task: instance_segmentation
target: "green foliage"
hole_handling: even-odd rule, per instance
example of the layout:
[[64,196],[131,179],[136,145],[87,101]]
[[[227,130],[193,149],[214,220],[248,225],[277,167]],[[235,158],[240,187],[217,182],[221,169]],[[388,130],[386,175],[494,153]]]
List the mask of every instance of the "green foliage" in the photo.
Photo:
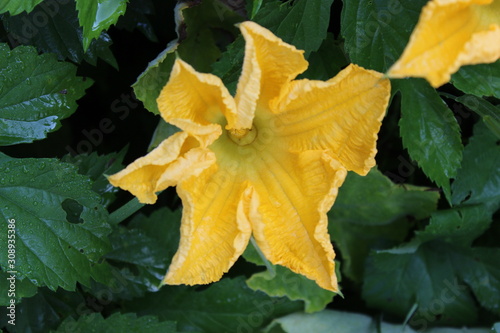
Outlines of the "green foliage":
[[28,277],[36,286],[46,286],[53,290],[61,287],[67,290],[74,290],[77,281],[88,285],[92,266],[101,256],[109,250],[109,243],[105,237],[110,231],[107,221],[108,212],[99,204],[99,196],[91,190],[91,183],[88,178],[77,174],[73,166],[51,159],[13,159],[0,163],[0,204],[3,208],[0,214],[2,218],[1,227],[0,242],[7,244],[7,235],[8,221],[14,219],[17,237],[16,248],[17,259],[14,265],[8,262],[7,251],[0,253],[0,265],[5,272],[16,269],[20,277]]
[[8,12],[12,15],[16,15],[24,11],[29,12],[31,12],[35,6],[42,2],[44,0],[22,0],[18,1],[2,1],[0,4],[0,14],[3,13]]
[[72,64],[59,62],[51,54],[38,55],[35,49],[31,47],[19,47],[11,51],[6,44],[0,44],[0,69],[2,73],[0,80],[1,88],[0,97],[0,145],[10,145],[30,142],[45,138],[48,132],[54,131],[60,127],[60,121],[73,113],[77,108],[76,100],[83,96],[85,89],[91,85],[91,80],[85,80],[76,76],[76,68]]
[[82,0],[76,0],[76,8],[78,12],[78,17],[80,24],[83,28],[83,47],[85,52],[88,49],[92,40],[98,38],[103,30],[108,29],[111,25],[116,23],[119,17],[124,14],[127,6],[127,0],[101,0],[97,2],[89,2]]
[[[179,130],[158,117],[157,97],[169,79],[172,66],[178,56],[199,71],[218,75],[234,96],[243,63],[245,44],[236,24],[251,19],[304,52],[310,67],[296,79],[329,80],[351,62],[384,73],[400,57],[427,1],[367,0],[250,0],[242,1],[208,0],[185,1],[139,0],[26,0],[0,2],[0,330],[8,332],[243,332],[292,333],[296,332],[471,333],[500,332],[500,214],[500,62],[461,67],[448,84],[436,89],[420,78],[391,80],[392,96],[377,142],[377,166],[365,176],[349,173],[328,216],[328,228],[336,254],[337,275],[343,297],[337,297],[287,268],[269,263],[252,243],[221,281],[205,286],[162,286],[162,281],[179,246],[183,203],[172,188],[162,192],[156,205],[144,205],[108,183],[108,178]],[[77,155],[72,148],[100,131],[102,139],[86,153]],[[105,135],[99,124],[122,110],[125,95],[128,109]]]
[[68,317],[56,331],[50,331],[55,333],[59,332],[62,333],[70,331],[89,332],[104,332],[111,333],[132,332],[130,331],[137,332],[154,333],[158,332],[171,333],[178,333],[175,322],[167,321],[159,322],[157,318],[149,316],[138,317],[133,314],[122,314],[116,313],[105,319],[98,313],[94,313],[89,315],[81,316],[76,322],[72,317]]
[[151,293],[145,296],[126,303],[123,308],[127,311],[137,313],[141,315],[155,315],[161,320],[177,320],[179,330],[204,332],[210,333],[246,331],[251,332],[257,332],[258,328],[268,323],[271,319],[300,310],[302,306],[297,302],[290,301],[285,298],[274,298],[260,292],[254,292],[245,285],[245,280],[241,277],[236,279],[225,278],[203,290],[197,290],[182,286],[165,286],[156,293]]

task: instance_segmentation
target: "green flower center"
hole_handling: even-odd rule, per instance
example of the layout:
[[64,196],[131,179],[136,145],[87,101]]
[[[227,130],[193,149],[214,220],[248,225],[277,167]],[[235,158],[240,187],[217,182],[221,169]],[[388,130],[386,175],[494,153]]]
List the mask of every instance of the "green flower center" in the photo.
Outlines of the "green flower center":
[[237,144],[241,146],[245,146],[250,144],[255,141],[255,140],[257,136],[257,130],[253,124],[251,129],[237,129],[229,130],[228,133],[230,139]]

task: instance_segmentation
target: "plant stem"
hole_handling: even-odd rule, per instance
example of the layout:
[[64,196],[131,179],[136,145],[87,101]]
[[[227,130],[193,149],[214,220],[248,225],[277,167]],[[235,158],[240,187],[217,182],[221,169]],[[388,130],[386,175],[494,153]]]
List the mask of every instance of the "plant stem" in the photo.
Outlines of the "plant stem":
[[133,199],[110,214],[109,218],[111,224],[118,224],[125,220],[125,219],[129,217],[136,212],[146,204],[144,204],[139,202],[137,198],[135,196]]
[[276,272],[274,267],[268,260],[264,255],[258,246],[253,236],[251,236],[250,240],[255,249],[263,261],[267,269],[273,278],[275,276]]

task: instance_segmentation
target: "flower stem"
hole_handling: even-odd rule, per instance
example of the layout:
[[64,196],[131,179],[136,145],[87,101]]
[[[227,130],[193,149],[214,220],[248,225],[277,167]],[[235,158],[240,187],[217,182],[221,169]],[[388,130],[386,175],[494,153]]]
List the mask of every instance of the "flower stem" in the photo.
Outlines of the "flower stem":
[[118,224],[125,220],[125,219],[129,217],[136,212],[146,204],[144,204],[139,202],[137,198],[135,196],[133,199],[110,214],[109,219],[111,224]]
[[267,269],[272,277],[274,277],[276,274],[275,268],[274,267],[268,260],[264,255],[258,246],[253,236],[252,237],[251,235],[250,240],[256,251],[259,255],[260,257],[263,261]]

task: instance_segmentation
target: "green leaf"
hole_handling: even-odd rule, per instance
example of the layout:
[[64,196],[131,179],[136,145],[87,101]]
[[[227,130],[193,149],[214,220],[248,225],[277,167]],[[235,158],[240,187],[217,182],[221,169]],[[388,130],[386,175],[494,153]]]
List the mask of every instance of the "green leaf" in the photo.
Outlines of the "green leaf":
[[111,25],[115,24],[120,16],[124,14],[127,7],[127,0],[102,0],[90,2],[83,0],[76,0],[76,8],[78,12],[78,17],[81,27],[83,27],[83,47],[85,51],[89,48],[91,41],[98,38],[103,30],[108,29]]
[[70,163],[78,167],[78,171],[80,174],[88,176],[92,181],[92,189],[101,196],[101,204],[106,207],[115,200],[115,194],[119,192],[119,188],[112,186],[107,179],[105,175],[111,175],[123,169],[122,162],[126,152],[124,148],[121,152],[104,155],[100,155],[96,152],[94,152],[89,155],[79,155],[75,156],[67,155],[60,161]]
[[469,245],[478,237],[486,231],[490,225],[491,221],[491,212],[482,205],[458,207],[446,210],[440,210],[433,213],[428,225],[424,231],[417,232],[418,239],[423,242],[438,239],[454,244]]
[[152,61],[148,65],[145,71],[141,73],[136,82],[132,86],[137,99],[143,102],[146,109],[155,114],[159,114],[159,112],[156,100],[169,78],[172,67],[176,57],[174,52],[178,45],[176,42],[171,44]]
[[322,289],[313,281],[308,279],[304,276],[295,273],[285,267],[276,265],[274,274],[268,271],[254,274],[247,280],[247,284],[251,289],[263,291],[270,296],[276,296],[280,297],[285,296],[291,300],[302,300],[305,304],[305,311],[309,313],[320,311],[324,309],[333,299],[335,293]]
[[320,0],[316,1],[296,0],[288,14],[280,23],[275,33],[287,42],[294,45],[299,49],[305,50],[306,56],[313,51],[317,51],[327,36],[327,30],[329,25],[330,15],[330,10],[333,0]]
[[493,212],[497,208],[500,201],[500,147],[498,144],[498,138],[490,131],[486,127],[481,121],[474,128],[474,133],[464,151],[464,158],[460,169],[452,186],[452,203],[456,205],[461,203],[468,204],[485,204],[492,207]]
[[28,13],[32,11],[34,7],[43,1],[44,0],[22,0],[14,1],[2,0],[0,3],[0,14],[7,12],[9,12],[11,15],[15,15],[19,14],[24,11],[28,12]]
[[348,61],[340,45],[335,40],[333,34],[328,33],[327,37],[323,42],[318,50],[310,54],[308,58],[309,66],[305,72],[298,77],[298,79],[305,78],[316,80],[327,80],[335,76],[342,69],[348,65]]
[[72,64],[58,62],[53,55],[47,54],[39,55],[34,48],[21,46],[11,51],[6,44],[0,44],[0,69],[2,73],[0,80],[0,145],[11,145],[21,143],[26,143],[45,138],[48,132],[52,132],[60,127],[60,121],[73,113],[77,107],[76,100],[83,96],[85,89],[90,86],[91,81],[76,77],[76,67]]
[[421,9],[427,2],[427,0],[409,1],[402,2],[393,0],[378,0],[374,1],[354,0],[344,0],[341,18],[341,33],[345,40],[346,51],[353,63],[384,73],[401,55],[418,20]]
[[134,314],[129,313],[123,314],[119,313],[115,313],[105,319],[98,313],[93,313],[79,317],[76,321],[71,317],[66,318],[56,330],[51,332],[57,333],[58,332],[64,333],[69,331],[76,332],[98,332],[115,333],[130,332],[153,333],[161,332],[164,333],[174,333],[178,332],[176,328],[176,323],[171,321],[165,321],[159,322],[157,318],[152,316],[148,316],[138,317]]
[[335,203],[329,214],[329,231],[333,241],[339,249],[342,256],[342,271],[350,278],[359,283],[363,277],[364,263],[370,251],[374,249],[384,249],[392,247],[404,240],[407,236],[413,221],[427,218],[436,208],[439,195],[436,191],[427,191],[427,188],[408,185],[396,185],[376,169],[372,169],[368,175],[363,177],[350,172],[340,190]]
[[92,42],[88,50],[84,51],[82,44],[82,28],[80,27],[74,1],[47,1],[39,5],[29,14],[24,13],[11,17],[3,17],[3,22],[11,43],[35,46],[40,52],[49,53],[55,53],[59,60],[63,60],[68,59],[76,63],[80,63],[84,60],[95,66],[99,57],[111,65],[117,68],[117,64],[115,59],[109,48],[112,43],[110,38],[106,33],[102,33],[99,37],[99,39]]
[[446,198],[450,201],[450,183],[449,179],[455,177],[462,159],[462,146],[459,126],[452,112],[446,105],[434,89],[421,79],[394,80],[393,85],[394,91],[398,90],[402,93],[401,111],[402,115],[399,123],[403,145],[408,151],[411,158],[416,161],[428,177],[443,189]]
[[500,98],[500,59],[495,62],[490,64],[483,64],[461,67],[459,71],[451,76],[451,81],[455,87],[466,93],[475,95],[480,97],[483,96],[495,96],[496,98]]
[[272,298],[260,292],[255,292],[248,288],[243,277],[232,279],[225,278],[218,282],[198,291],[194,288],[182,286],[163,286],[159,292],[147,294],[144,298],[139,298],[124,304],[124,311],[135,312],[139,315],[155,315],[161,320],[172,320],[177,321],[179,330],[192,331],[199,331],[207,333],[238,332],[256,332],[273,318],[291,313],[300,310],[303,305],[299,302],[293,302],[283,298]]
[[116,27],[120,29],[125,29],[132,32],[137,29],[143,33],[150,41],[154,42],[158,42],[158,39],[155,33],[148,16],[154,14],[155,9],[152,0],[131,0],[127,6],[127,9],[124,15],[120,18],[116,24]]
[[[417,333],[412,328],[402,325],[392,324],[378,320],[364,314],[330,310],[327,310],[313,314],[295,313],[274,320],[264,331],[264,333],[273,333],[277,332],[294,333],[312,332],[319,333],[329,333],[333,332],[352,333]],[[428,330],[420,330],[417,332],[428,333],[486,333],[490,332],[487,328],[462,328],[458,329],[452,328],[433,328]]]
[[[67,290],[74,290],[76,281],[88,285],[91,274],[91,268],[109,248],[109,243],[106,237],[110,230],[107,211],[99,204],[100,198],[91,188],[91,182],[87,177],[77,174],[74,166],[52,159],[15,159],[0,164],[0,205],[2,209],[0,213],[0,243],[7,243],[8,220],[15,220],[16,249],[15,268],[21,278],[29,278],[36,286],[47,286],[53,290],[61,287]],[[0,253],[0,263],[3,268],[9,267],[7,251]]]
[[419,307],[409,322],[415,329],[424,329],[431,325],[471,325],[477,320],[477,311],[476,298],[482,306],[498,315],[500,307],[500,300],[494,296],[500,294],[500,272],[497,263],[500,258],[500,249],[488,248],[464,248],[436,241],[422,244],[412,251],[381,251],[372,254],[367,262],[365,281],[363,287],[363,297],[369,306],[377,308],[399,316],[403,319],[415,303]]
[[0,327],[9,327],[9,332],[16,333],[16,332],[23,333],[27,332],[36,333],[44,333],[59,326],[63,319],[69,316],[74,316],[95,311],[95,308],[87,304],[85,300],[79,292],[70,292],[60,289],[55,292],[51,291],[46,288],[39,288],[37,294],[32,297],[23,299],[20,304],[16,304],[15,313],[15,326],[7,324],[7,320],[12,319],[7,316],[5,307],[0,307]]
[[496,333],[500,333],[500,322],[496,322],[498,323],[495,323],[492,329],[493,331],[494,329]]
[[460,97],[454,99],[461,103],[481,116],[484,122],[489,129],[495,134],[497,138],[500,138],[500,108],[492,104],[486,100],[472,95],[464,95]]
[[37,293],[37,287],[26,278],[21,280],[14,274],[0,271],[0,290],[4,291],[0,295],[0,306],[5,306],[10,305],[12,299],[18,304],[22,298],[31,297]]

